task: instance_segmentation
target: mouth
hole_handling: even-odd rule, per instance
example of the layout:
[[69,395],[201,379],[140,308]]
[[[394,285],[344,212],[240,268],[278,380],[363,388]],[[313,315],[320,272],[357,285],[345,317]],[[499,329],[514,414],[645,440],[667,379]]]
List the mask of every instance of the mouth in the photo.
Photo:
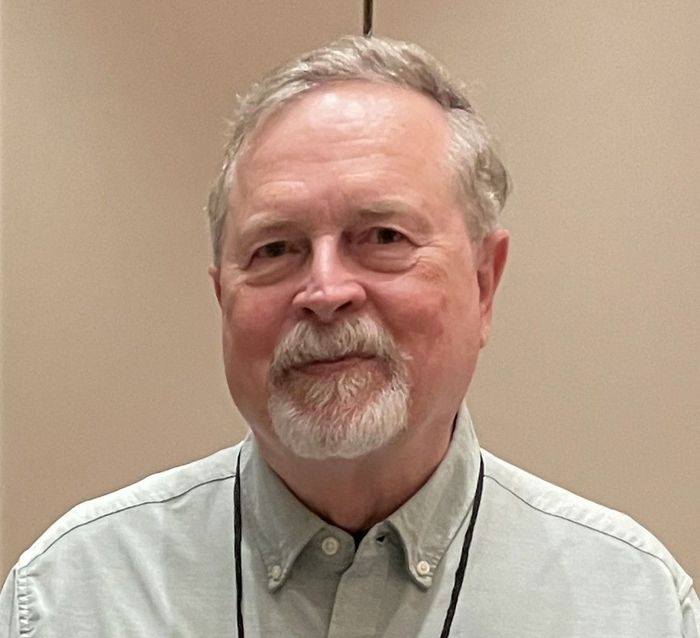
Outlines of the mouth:
[[293,367],[293,370],[306,374],[315,375],[328,375],[345,371],[351,368],[373,360],[373,356],[354,354],[351,354],[337,358],[319,359],[313,360]]

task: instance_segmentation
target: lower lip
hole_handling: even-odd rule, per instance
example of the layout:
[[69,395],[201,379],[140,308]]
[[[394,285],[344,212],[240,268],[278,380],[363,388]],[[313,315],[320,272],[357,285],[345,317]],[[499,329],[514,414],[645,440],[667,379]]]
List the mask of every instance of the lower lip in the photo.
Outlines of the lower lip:
[[349,357],[338,360],[322,362],[309,363],[295,369],[304,373],[318,375],[330,374],[343,371],[362,363],[371,361],[371,359],[362,357]]

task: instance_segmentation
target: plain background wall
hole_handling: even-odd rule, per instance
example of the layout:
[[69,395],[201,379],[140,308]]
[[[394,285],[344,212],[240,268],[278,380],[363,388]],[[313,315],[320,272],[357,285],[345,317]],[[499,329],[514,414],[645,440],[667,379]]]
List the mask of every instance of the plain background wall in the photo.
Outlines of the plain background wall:
[[[324,41],[361,28],[361,1],[333,0],[296,2],[192,1],[3,1],[2,6],[2,233],[0,278],[2,283],[1,568],[3,574],[42,530],[73,504],[235,442],[245,431],[227,396],[220,359],[218,313],[206,273],[208,244],[202,207],[221,158],[225,117],[233,111],[234,97],[265,69]],[[511,260],[497,304],[493,341],[484,354],[470,400],[482,444],[500,456],[585,496],[629,513],[658,534],[689,572],[700,578],[700,486],[699,287],[700,203],[700,4],[695,0],[604,1],[514,0],[377,0],[376,33],[418,41],[471,84],[473,101],[497,134],[516,187],[504,218],[513,235]]]

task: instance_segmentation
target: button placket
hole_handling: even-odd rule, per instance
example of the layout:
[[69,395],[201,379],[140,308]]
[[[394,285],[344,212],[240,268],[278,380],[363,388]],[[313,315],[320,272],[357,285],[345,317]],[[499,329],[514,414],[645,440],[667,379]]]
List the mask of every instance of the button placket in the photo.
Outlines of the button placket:
[[[377,635],[378,622],[384,608],[386,596],[387,572],[389,568],[389,555],[377,542],[363,542],[354,554],[350,564],[341,577],[336,592],[335,600],[327,638],[339,638],[351,635],[366,636]],[[362,610],[361,614],[356,613],[358,609]]]

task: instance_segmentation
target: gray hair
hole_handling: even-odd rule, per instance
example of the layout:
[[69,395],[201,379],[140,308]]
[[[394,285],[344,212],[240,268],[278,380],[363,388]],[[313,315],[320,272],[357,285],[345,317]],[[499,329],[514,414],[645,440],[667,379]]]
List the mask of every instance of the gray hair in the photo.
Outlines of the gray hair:
[[446,112],[450,134],[448,160],[456,172],[459,196],[465,209],[467,228],[473,241],[479,241],[499,226],[499,216],[509,192],[509,182],[506,170],[494,151],[491,139],[484,124],[474,111],[468,99],[463,85],[451,76],[444,66],[416,44],[376,37],[348,36],[309,52],[272,71],[255,84],[241,100],[232,124],[222,169],[210,194],[207,208],[215,265],[219,266],[221,257],[221,240],[236,159],[245,140],[265,118],[312,89],[327,83],[349,80],[363,80],[388,83],[420,92],[435,100]]

